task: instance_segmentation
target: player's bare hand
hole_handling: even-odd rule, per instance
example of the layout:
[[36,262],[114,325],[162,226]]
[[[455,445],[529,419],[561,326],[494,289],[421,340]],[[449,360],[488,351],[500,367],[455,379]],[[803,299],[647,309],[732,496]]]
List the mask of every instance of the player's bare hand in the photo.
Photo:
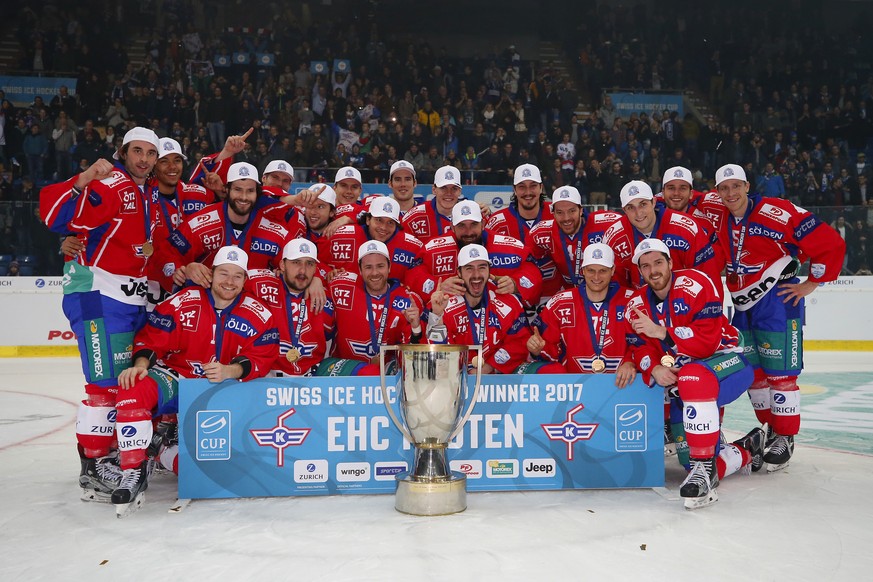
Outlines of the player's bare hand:
[[148,373],[148,368],[141,366],[135,366],[126,369],[121,372],[118,377],[118,381],[119,387],[123,390],[127,390],[131,388],[139,381],[146,377]]
[[230,378],[231,378],[230,370],[230,366],[226,366],[218,362],[210,362],[203,365],[204,377],[214,383],[218,383]]
[[315,203],[320,192],[316,192],[310,189],[300,191],[296,194],[283,197],[282,201],[292,206],[301,207],[308,206]]
[[431,306],[431,313],[437,316],[441,316],[444,314],[450,295],[440,289],[441,282],[437,284],[437,289],[432,293],[430,302]]
[[66,256],[73,258],[77,258],[81,252],[85,250],[85,245],[77,236],[71,235],[66,237],[62,240],[60,250]]
[[219,198],[223,199],[225,194],[225,186],[218,173],[205,171],[204,186],[215,193]]
[[534,326],[533,329],[533,335],[530,336],[527,342],[526,346],[528,350],[533,356],[538,357],[542,352],[546,346],[546,342],[541,336],[538,328]]
[[341,227],[352,223],[352,219],[347,216],[343,216],[336,219],[327,225],[323,232],[323,236],[330,237]]
[[337,276],[341,274],[346,272],[346,269],[342,268],[338,268],[332,270],[328,272],[326,276],[328,283],[332,282]]
[[783,283],[778,286],[777,296],[783,297],[784,304],[792,300],[792,306],[797,306],[800,300],[814,291],[818,286],[818,282],[808,280],[798,283]]
[[502,294],[513,294],[517,292],[517,286],[514,280],[508,276],[501,276],[491,275],[490,277],[497,287],[496,292]]
[[318,277],[314,277],[311,283],[305,293],[305,298],[309,300],[309,304],[314,314],[320,313],[325,306],[327,298],[323,283]]
[[480,208],[481,213],[483,222],[489,218],[491,214],[491,206],[482,202],[477,202]]
[[218,158],[219,160],[234,156],[244,150],[247,141],[254,129],[252,126],[245,134],[239,135],[232,135],[227,137],[224,147]]
[[[191,262],[185,268],[185,274],[187,279],[189,279],[196,284],[208,289],[212,282],[212,270],[201,263]],[[184,280],[180,283],[184,285]]]
[[621,389],[625,388],[632,383],[636,375],[636,369],[633,362],[628,361],[621,364],[617,370],[615,376],[615,383],[617,388]]
[[463,295],[465,291],[463,280],[457,276],[446,278],[438,287],[438,289],[450,295]]
[[105,159],[101,158],[96,161],[86,170],[79,175],[74,185],[81,190],[85,188],[89,183],[95,180],[102,180],[111,175],[114,170],[113,164]]
[[631,321],[631,325],[634,332],[640,335],[655,339],[662,339],[666,338],[666,328],[657,324],[650,318],[636,307],[633,307],[632,312],[635,316]]
[[[494,372],[494,369],[489,363],[482,361],[481,372],[483,374],[490,374]],[[480,360],[479,356],[474,356],[471,361],[470,365],[474,367],[474,369],[478,367],[479,361]]]
[[655,381],[660,385],[666,387],[672,386],[676,384],[679,378],[672,368],[668,368],[662,365],[658,364],[652,370],[651,374]]
[[402,312],[407,321],[413,329],[420,328],[421,324],[421,311],[415,303],[411,303],[413,304]]

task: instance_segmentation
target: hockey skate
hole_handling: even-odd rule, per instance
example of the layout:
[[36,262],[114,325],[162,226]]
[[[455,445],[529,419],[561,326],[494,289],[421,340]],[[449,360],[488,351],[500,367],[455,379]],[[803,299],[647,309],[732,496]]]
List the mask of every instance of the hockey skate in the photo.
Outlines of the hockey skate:
[[685,501],[685,509],[692,510],[705,507],[714,503],[718,500],[717,489],[719,482],[715,457],[708,459],[692,459],[692,470],[680,486],[680,495]]
[[752,472],[758,472],[763,467],[767,425],[766,424],[762,427],[753,429],[746,435],[732,444],[747,450],[751,456],[751,461],[748,466]]
[[768,473],[776,472],[788,466],[791,457],[794,451],[794,436],[785,436],[776,434],[772,445],[763,456],[763,462],[767,464],[767,469]]
[[126,517],[140,509],[144,502],[144,492],[148,486],[148,480],[152,470],[153,461],[147,459],[137,467],[123,471],[119,486],[112,492],[111,499],[116,509],[116,514],[118,518]]
[[96,459],[80,456],[81,468],[79,479],[79,484],[82,490],[81,495],[81,500],[105,503],[111,503],[111,494],[118,486],[121,480],[122,472],[115,462],[115,458],[105,457]]
[[155,460],[154,471],[158,473],[168,472],[172,472],[172,467],[164,467],[160,460],[160,456],[165,449],[174,446],[178,444],[178,426],[177,422],[169,421],[160,421],[154,431],[151,442],[146,450],[147,457]]

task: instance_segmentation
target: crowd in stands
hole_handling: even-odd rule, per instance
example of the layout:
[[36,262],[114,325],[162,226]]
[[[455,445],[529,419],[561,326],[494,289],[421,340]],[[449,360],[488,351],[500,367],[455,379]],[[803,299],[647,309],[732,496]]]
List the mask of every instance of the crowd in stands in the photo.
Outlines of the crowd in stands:
[[[480,58],[462,58],[427,43],[392,40],[385,24],[339,19],[306,27],[278,6],[264,7],[264,29],[220,28],[207,16],[205,29],[195,29],[194,10],[202,4],[188,0],[164,1],[159,29],[149,7],[121,3],[116,11],[104,10],[105,2],[90,0],[76,3],[24,2],[16,10],[22,74],[63,73],[78,78],[74,95],[64,87],[55,95],[37,98],[27,107],[15,107],[0,93],[0,162],[7,173],[0,184],[0,255],[40,255],[40,273],[58,273],[57,241],[42,228],[33,210],[39,186],[66,178],[114,152],[126,130],[139,124],[180,142],[191,166],[221,148],[226,136],[254,129],[237,161],[249,161],[262,170],[270,160],[283,159],[295,166],[295,181],[328,181],[336,167],[351,165],[361,169],[365,182],[385,181],[390,164],[403,158],[415,166],[421,184],[429,183],[435,169],[448,163],[464,171],[465,183],[512,184],[512,168],[530,162],[540,166],[548,192],[565,184],[578,188],[585,202],[602,202],[590,194],[604,192],[606,204],[615,207],[621,187],[632,179],[646,180],[658,191],[662,172],[675,164],[694,169],[697,189],[709,189],[716,168],[725,163],[743,164],[755,190],[809,207],[829,207],[818,213],[839,228],[849,245],[845,274],[868,268],[873,260],[869,225],[873,217],[871,117],[873,78],[853,67],[865,48],[860,21],[848,23],[837,50],[827,50],[833,34],[816,27],[809,14],[772,17],[750,4],[750,16],[762,16],[759,26],[741,26],[739,17],[699,5],[678,18],[604,3],[591,11],[565,43],[569,55],[578,58],[578,77],[592,104],[588,114],[576,115],[577,103],[549,63],[523,59],[514,46]],[[644,112],[621,118],[605,92],[614,88],[641,90],[696,90],[710,106],[711,115]],[[145,54],[131,54],[132,41],[145,31]],[[252,56],[252,65],[231,64],[239,52]],[[274,56],[271,66],[261,66],[253,56],[265,53]],[[312,61],[328,63],[327,73],[313,74]],[[336,59],[347,62],[347,72],[330,71]]]

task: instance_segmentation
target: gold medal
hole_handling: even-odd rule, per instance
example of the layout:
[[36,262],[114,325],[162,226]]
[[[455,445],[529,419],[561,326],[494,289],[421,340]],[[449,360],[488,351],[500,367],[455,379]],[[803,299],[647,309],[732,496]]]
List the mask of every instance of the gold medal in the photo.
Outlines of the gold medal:
[[592,369],[595,373],[599,373],[603,372],[606,368],[606,364],[604,360],[598,357],[593,360],[591,365]]
[[290,348],[286,354],[286,358],[289,363],[293,363],[300,359],[301,355],[300,351],[296,347]]
[[735,273],[732,273],[727,275],[726,279],[728,283],[733,285],[737,284],[739,280],[739,276]]
[[153,255],[154,251],[154,247],[151,241],[146,241],[142,246],[142,252],[145,257],[149,257]]
[[667,354],[667,355],[662,356],[660,360],[660,364],[665,367],[670,368],[674,366],[675,362],[675,358],[671,355]]

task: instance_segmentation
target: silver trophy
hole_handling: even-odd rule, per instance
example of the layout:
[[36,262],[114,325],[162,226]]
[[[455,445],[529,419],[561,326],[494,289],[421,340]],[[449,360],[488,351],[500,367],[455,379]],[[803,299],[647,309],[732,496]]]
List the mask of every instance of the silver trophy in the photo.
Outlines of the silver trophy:
[[[443,515],[460,512],[466,509],[466,474],[450,471],[446,455],[448,444],[464,427],[478,398],[481,384],[481,350],[479,346],[425,344],[421,345],[382,346],[380,352],[380,371],[383,399],[393,422],[415,449],[412,470],[398,474],[395,507],[400,512],[416,515]],[[399,418],[389,400],[386,377],[386,353],[400,352],[399,369],[400,375],[397,390],[400,412]],[[467,387],[467,363],[469,350],[479,351],[475,388],[470,398]]]

